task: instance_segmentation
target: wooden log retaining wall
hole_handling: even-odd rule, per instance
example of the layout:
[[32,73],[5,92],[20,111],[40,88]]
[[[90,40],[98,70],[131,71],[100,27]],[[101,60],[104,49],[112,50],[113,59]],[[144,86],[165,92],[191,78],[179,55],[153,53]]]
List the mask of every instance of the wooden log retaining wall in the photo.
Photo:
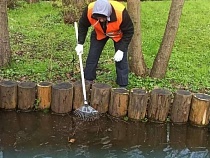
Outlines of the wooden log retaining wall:
[[35,106],[36,98],[36,84],[33,82],[23,82],[18,84],[18,95],[17,93],[18,99],[18,106],[17,104],[18,109],[22,110],[23,111],[29,111],[33,110],[34,106]]
[[52,83],[48,82],[40,82],[42,83],[38,83],[37,86],[37,91],[38,107],[40,109],[45,109],[50,108],[51,102],[51,95],[52,87]]
[[[169,117],[173,124],[185,124],[189,121],[193,126],[204,127],[209,124],[210,112],[209,110],[210,106],[210,96],[202,93],[192,93],[186,90],[178,90],[173,94],[169,90],[162,88],[155,89],[149,92],[139,88],[134,88],[129,91],[129,90],[122,88],[113,88],[109,85],[102,83],[94,83],[91,90],[89,83],[86,83],[87,97],[89,104],[102,113],[107,113],[112,116],[117,117],[127,117],[133,120],[140,120],[147,119],[152,122],[165,123]],[[13,81],[0,81],[0,109],[11,110],[30,111],[35,108],[40,110],[47,109],[51,109],[52,112],[60,114],[68,113],[78,108],[83,105],[83,99],[81,83],[80,80],[74,83],[64,82],[54,84],[49,82],[42,82],[37,84],[33,82],[22,82],[18,83]]]

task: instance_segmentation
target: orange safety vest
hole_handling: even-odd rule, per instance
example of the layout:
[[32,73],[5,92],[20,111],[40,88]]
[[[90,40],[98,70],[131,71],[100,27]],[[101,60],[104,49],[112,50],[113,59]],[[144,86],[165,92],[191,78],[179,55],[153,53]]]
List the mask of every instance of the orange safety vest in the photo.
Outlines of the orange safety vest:
[[97,36],[97,40],[101,40],[107,37],[107,36],[111,38],[116,42],[118,42],[122,37],[122,33],[120,29],[120,26],[122,22],[122,13],[125,8],[126,7],[122,4],[116,1],[109,1],[113,7],[116,13],[117,20],[112,22],[108,22],[107,24],[107,28],[105,34],[98,20],[94,19],[90,16],[92,16],[93,7],[95,2],[90,3],[88,6],[88,14],[87,16],[91,24],[94,28],[96,32]]

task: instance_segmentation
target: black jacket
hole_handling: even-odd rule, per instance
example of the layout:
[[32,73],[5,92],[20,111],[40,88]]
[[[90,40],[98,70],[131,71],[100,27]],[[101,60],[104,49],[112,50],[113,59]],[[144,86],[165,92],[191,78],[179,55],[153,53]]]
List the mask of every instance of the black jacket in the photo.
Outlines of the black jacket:
[[[124,9],[122,15],[122,22],[120,26],[121,32],[122,30],[123,35],[122,39],[118,42],[121,42],[122,43],[120,49],[120,50],[124,52],[126,51],[134,33],[134,27],[131,19],[126,9]],[[81,17],[79,21],[79,25],[78,32],[79,32],[78,41],[79,44],[84,44],[88,29],[91,25],[88,19],[87,12],[88,14],[88,7],[86,7],[83,12]],[[112,6],[112,13],[110,17],[110,21],[108,22],[116,21],[117,19],[114,8]],[[94,18],[93,16],[92,18]]]

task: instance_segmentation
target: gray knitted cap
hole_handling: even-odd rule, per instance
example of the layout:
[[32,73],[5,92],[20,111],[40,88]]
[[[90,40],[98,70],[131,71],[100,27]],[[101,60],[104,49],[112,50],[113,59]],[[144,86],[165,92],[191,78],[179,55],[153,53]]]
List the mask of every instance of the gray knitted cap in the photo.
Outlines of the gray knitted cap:
[[93,9],[93,13],[91,14],[100,14],[106,16],[108,21],[110,21],[110,16],[112,12],[112,8],[110,2],[107,0],[97,0],[94,5]]

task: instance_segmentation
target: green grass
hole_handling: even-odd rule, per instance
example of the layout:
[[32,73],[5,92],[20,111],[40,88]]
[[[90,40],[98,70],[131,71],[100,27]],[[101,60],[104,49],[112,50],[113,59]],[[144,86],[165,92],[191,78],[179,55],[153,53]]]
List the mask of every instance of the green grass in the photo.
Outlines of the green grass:
[[[63,23],[61,8],[52,7],[51,2],[42,2],[35,4],[27,4],[21,1],[21,7],[8,11],[11,46],[13,52],[11,64],[1,68],[0,79],[8,79],[20,81],[29,80],[37,82],[44,81],[49,81],[53,82],[70,80],[73,81],[80,79],[79,65],[78,60],[74,50],[76,43],[75,35],[73,25],[67,25]],[[156,87],[160,87],[167,88],[173,91],[179,88],[184,88],[194,92],[199,92],[210,93],[210,22],[208,17],[210,17],[210,0],[190,0],[185,2],[179,28],[167,72],[166,77],[162,80],[138,77],[131,73],[129,75],[129,84],[128,88],[133,88],[140,87],[150,90]],[[148,1],[141,3],[142,48],[146,64],[150,69],[158,51],[162,38],[167,20],[170,7],[170,1]],[[102,54],[99,64],[97,74],[97,82],[101,82],[109,84],[115,87],[115,68],[113,60],[114,50],[112,41],[109,40]],[[85,50],[84,57],[84,64],[86,58],[89,46],[89,41],[90,31],[84,46]]]

